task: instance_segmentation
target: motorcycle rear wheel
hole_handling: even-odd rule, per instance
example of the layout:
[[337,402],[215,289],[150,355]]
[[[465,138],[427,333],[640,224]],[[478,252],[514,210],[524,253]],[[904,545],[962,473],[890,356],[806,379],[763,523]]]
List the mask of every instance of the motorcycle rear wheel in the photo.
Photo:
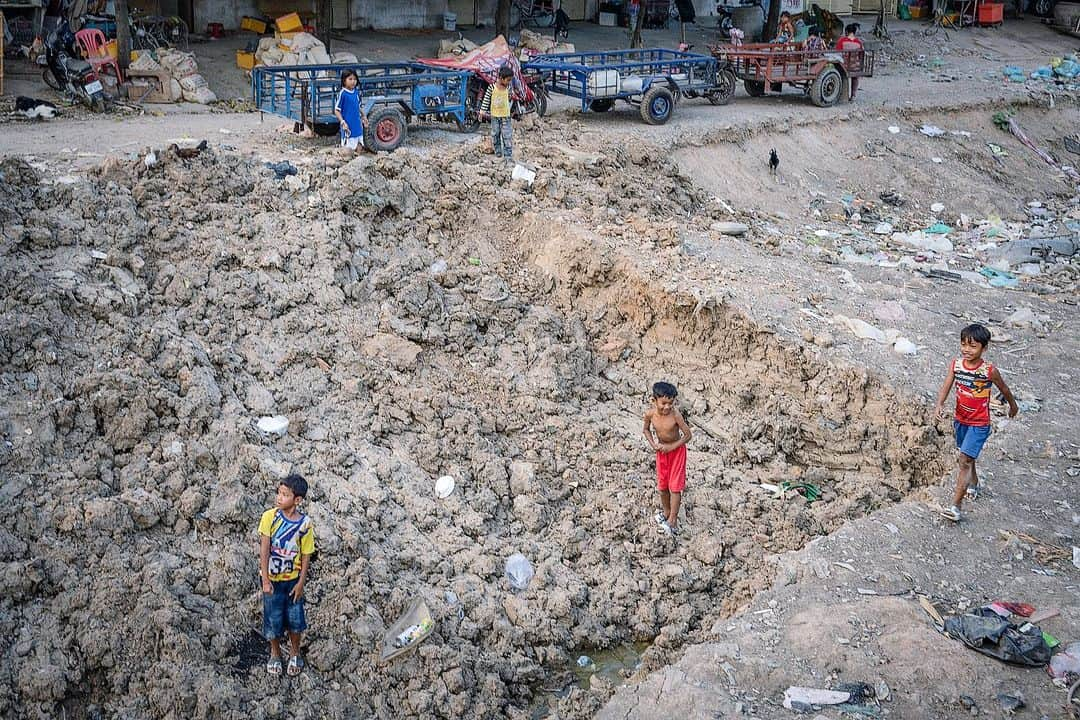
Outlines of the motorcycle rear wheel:
[[45,66],[42,76],[45,83],[51,88],[55,90],[61,90],[61,86],[59,82],[56,78],[51,68]]

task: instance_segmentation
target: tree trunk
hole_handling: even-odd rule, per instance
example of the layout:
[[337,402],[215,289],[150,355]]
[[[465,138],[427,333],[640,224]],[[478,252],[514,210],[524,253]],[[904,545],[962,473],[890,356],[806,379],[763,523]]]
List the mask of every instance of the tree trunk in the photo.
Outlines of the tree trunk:
[[629,47],[632,49],[643,47],[642,30],[645,12],[644,2],[639,3],[635,21],[631,30],[630,43]]
[[496,35],[501,35],[503,38],[508,40],[510,36],[510,21],[512,0],[498,0],[496,9],[495,20],[495,25]]
[[318,38],[322,41],[328,54],[331,52],[332,3],[332,0],[318,0],[317,7],[317,16],[316,21]]
[[777,35],[780,12],[781,0],[770,0],[769,9],[763,33],[762,42],[771,42]]
[[122,72],[126,72],[130,62],[131,40],[127,0],[115,0],[115,12],[117,31],[117,60]]

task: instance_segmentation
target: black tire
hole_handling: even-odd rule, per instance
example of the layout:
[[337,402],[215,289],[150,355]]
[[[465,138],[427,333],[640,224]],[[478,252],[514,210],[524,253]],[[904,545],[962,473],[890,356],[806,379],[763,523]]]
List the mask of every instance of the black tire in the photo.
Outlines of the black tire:
[[668,87],[661,85],[653,85],[643,95],[640,107],[640,113],[643,120],[649,125],[662,125],[669,120],[675,107],[675,97]]
[[104,113],[106,109],[105,97],[99,92],[90,97],[90,106],[92,111],[96,113]]
[[610,111],[614,105],[614,100],[610,99],[595,99],[590,102],[589,109],[594,112],[602,113]]
[[537,87],[533,89],[535,100],[535,110],[538,117],[544,117],[547,111],[548,100],[546,91],[541,87]]
[[1036,0],[1031,4],[1032,12],[1037,16],[1046,18],[1047,17],[1052,17],[1056,0]]
[[59,81],[49,67],[45,67],[42,76],[45,83],[51,88],[55,90],[61,90],[61,86]]
[[736,83],[736,77],[732,71],[728,69],[722,69],[717,74],[717,79],[715,89],[706,92],[706,97],[712,105],[726,105],[733,97],[735,93]]
[[407,125],[405,117],[400,110],[394,107],[382,107],[374,110],[368,118],[368,123],[365,133],[365,143],[368,148],[376,152],[392,152],[404,142],[407,134]]
[[752,80],[744,80],[744,88],[749,95],[753,97],[762,97],[765,93],[765,83],[761,81]]
[[841,73],[833,66],[827,66],[814,80],[810,89],[810,99],[817,107],[828,107],[834,105],[840,98],[845,84]]

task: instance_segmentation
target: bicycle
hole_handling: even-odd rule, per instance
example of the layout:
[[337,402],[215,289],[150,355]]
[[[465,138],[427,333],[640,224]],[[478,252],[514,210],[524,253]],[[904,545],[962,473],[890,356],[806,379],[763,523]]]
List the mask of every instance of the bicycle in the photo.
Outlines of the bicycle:
[[555,9],[553,0],[512,0],[511,9],[511,27],[521,30],[530,20],[536,28],[550,28],[555,26]]
[[928,37],[934,36],[939,29],[943,32],[945,40],[949,39],[947,27],[959,32],[960,27],[944,9],[940,8],[935,8],[933,17],[930,20],[929,25],[924,31],[924,35]]

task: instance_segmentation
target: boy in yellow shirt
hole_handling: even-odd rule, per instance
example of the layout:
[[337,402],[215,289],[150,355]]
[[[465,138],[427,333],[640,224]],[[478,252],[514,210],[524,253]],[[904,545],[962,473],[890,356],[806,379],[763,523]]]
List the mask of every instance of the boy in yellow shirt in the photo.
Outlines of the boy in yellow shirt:
[[263,635],[270,643],[271,656],[267,664],[267,672],[272,675],[280,675],[282,671],[280,639],[288,630],[291,653],[287,671],[289,676],[298,676],[305,664],[299,653],[302,632],[307,629],[303,593],[308,573],[310,558],[315,551],[314,534],[310,518],[298,510],[308,491],[307,481],[301,475],[291,474],[278,485],[275,506],[262,514],[259,525],[260,545],[260,574],[263,596]]
[[512,69],[508,65],[504,65],[499,68],[496,84],[488,86],[480,106],[478,116],[482,120],[490,118],[492,142],[495,156],[509,160],[513,159],[512,142],[511,111],[511,86],[513,75]]

